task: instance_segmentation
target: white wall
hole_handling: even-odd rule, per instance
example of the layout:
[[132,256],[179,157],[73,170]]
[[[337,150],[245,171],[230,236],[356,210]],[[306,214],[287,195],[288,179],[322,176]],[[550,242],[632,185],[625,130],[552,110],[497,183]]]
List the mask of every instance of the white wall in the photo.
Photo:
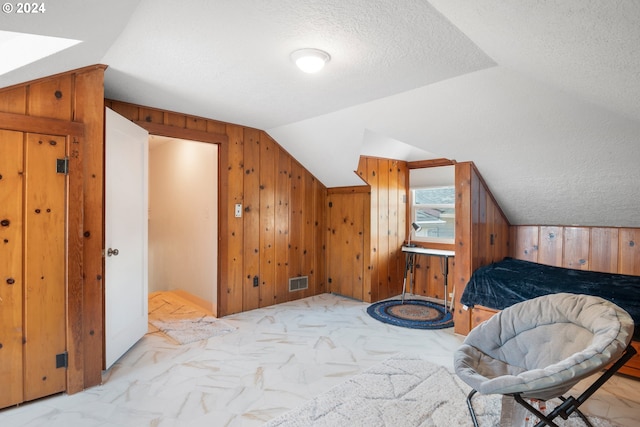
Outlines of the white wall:
[[150,143],[149,170],[149,292],[180,289],[210,303],[214,309],[217,301],[217,251],[218,229],[217,206],[218,172],[217,145],[213,144],[162,138],[152,135]]

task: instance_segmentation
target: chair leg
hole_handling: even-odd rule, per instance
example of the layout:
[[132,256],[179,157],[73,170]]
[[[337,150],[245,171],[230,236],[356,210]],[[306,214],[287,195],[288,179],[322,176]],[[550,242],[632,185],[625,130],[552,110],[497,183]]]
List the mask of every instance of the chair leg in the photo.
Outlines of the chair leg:
[[[561,396],[562,404],[557,407],[546,417],[551,420],[559,416],[566,420],[575,411],[588,427],[593,427],[586,416],[578,408],[603,385],[632,357],[636,354],[635,348],[629,343],[622,356],[611,366],[580,395],[576,399],[572,396],[565,398]],[[540,427],[546,424],[540,423],[535,427]]]
[[472,420],[474,427],[479,427],[477,420],[477,418],[471,402],[472,397],[477,393],[477,390],[473,389],[472,389],[468,396],[466,400],[467,404]]
[[516,401],[530,412],[536,416],[540,421],[534,427],[542,427],[546,425],[550,427],[560,427],[552,421],[554,417],[555,419],[555,416],[551,418],[541,412],[523,399],[520,394],[513,394],[512,396]]

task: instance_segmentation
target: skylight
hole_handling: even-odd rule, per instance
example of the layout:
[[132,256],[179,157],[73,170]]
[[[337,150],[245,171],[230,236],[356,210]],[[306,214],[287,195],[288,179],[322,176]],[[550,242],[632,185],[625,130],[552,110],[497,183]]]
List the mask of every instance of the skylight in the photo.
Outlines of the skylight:
[[15,32],[5,31],[0,31],[0,57],[3,59],[0,62],[0,75],[4,74],[51,55],[73,46],[82,42],[77,40]]

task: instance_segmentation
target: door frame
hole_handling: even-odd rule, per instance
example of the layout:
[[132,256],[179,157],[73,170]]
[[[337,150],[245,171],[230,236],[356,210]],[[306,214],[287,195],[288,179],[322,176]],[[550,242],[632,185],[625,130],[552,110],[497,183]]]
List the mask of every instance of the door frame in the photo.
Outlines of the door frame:
[[[155,123],[143,120],[132,120],[132,122],[147,130],[150,136],[154,135],[197,142],[216,144],[218,147],[217,164],[218,172],[217,204],[218,208],[218,236],[217,247],[218,259],[216,284],[218,284],[216,306],[213,311],[216,316],[219,316],[221,297],[220,298],[221,270],[220,259],[225,249],[222,245],[227,243],[221,239],[221,225],[223,221],[224,210],[222,210],[222,200],[226,200],[226,187],[222,185],[221,175],[222,171],[222,165],[226,164],[227,158],[227,148],[229,139],[226,134],[212,133],[199,130]],[[107,104],[106,106],[112,109],[119,114],[118,110]]]

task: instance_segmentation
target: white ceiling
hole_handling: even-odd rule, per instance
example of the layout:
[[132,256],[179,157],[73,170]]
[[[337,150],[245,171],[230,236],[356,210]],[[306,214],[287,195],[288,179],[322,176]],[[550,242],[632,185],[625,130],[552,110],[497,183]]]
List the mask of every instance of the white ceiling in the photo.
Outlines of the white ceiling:
[[[1,87],[92,64],[106,63],[106,97],[264,129],[328,187],[362,184],[354,172],[360,153],[413,160],[441,157],[474,162],[512,224],[640,226],[640,1],[560,0],[553,1],[463,0],[141,0],[61,0],[48,4],[46,13],[32,16],[3,14],[0,29],[78,39],[84,43],[0,77]],[[288,57],[292,51],[305,47],[321,48],[333,57],[321,74],[309,75],[298,71]]]

